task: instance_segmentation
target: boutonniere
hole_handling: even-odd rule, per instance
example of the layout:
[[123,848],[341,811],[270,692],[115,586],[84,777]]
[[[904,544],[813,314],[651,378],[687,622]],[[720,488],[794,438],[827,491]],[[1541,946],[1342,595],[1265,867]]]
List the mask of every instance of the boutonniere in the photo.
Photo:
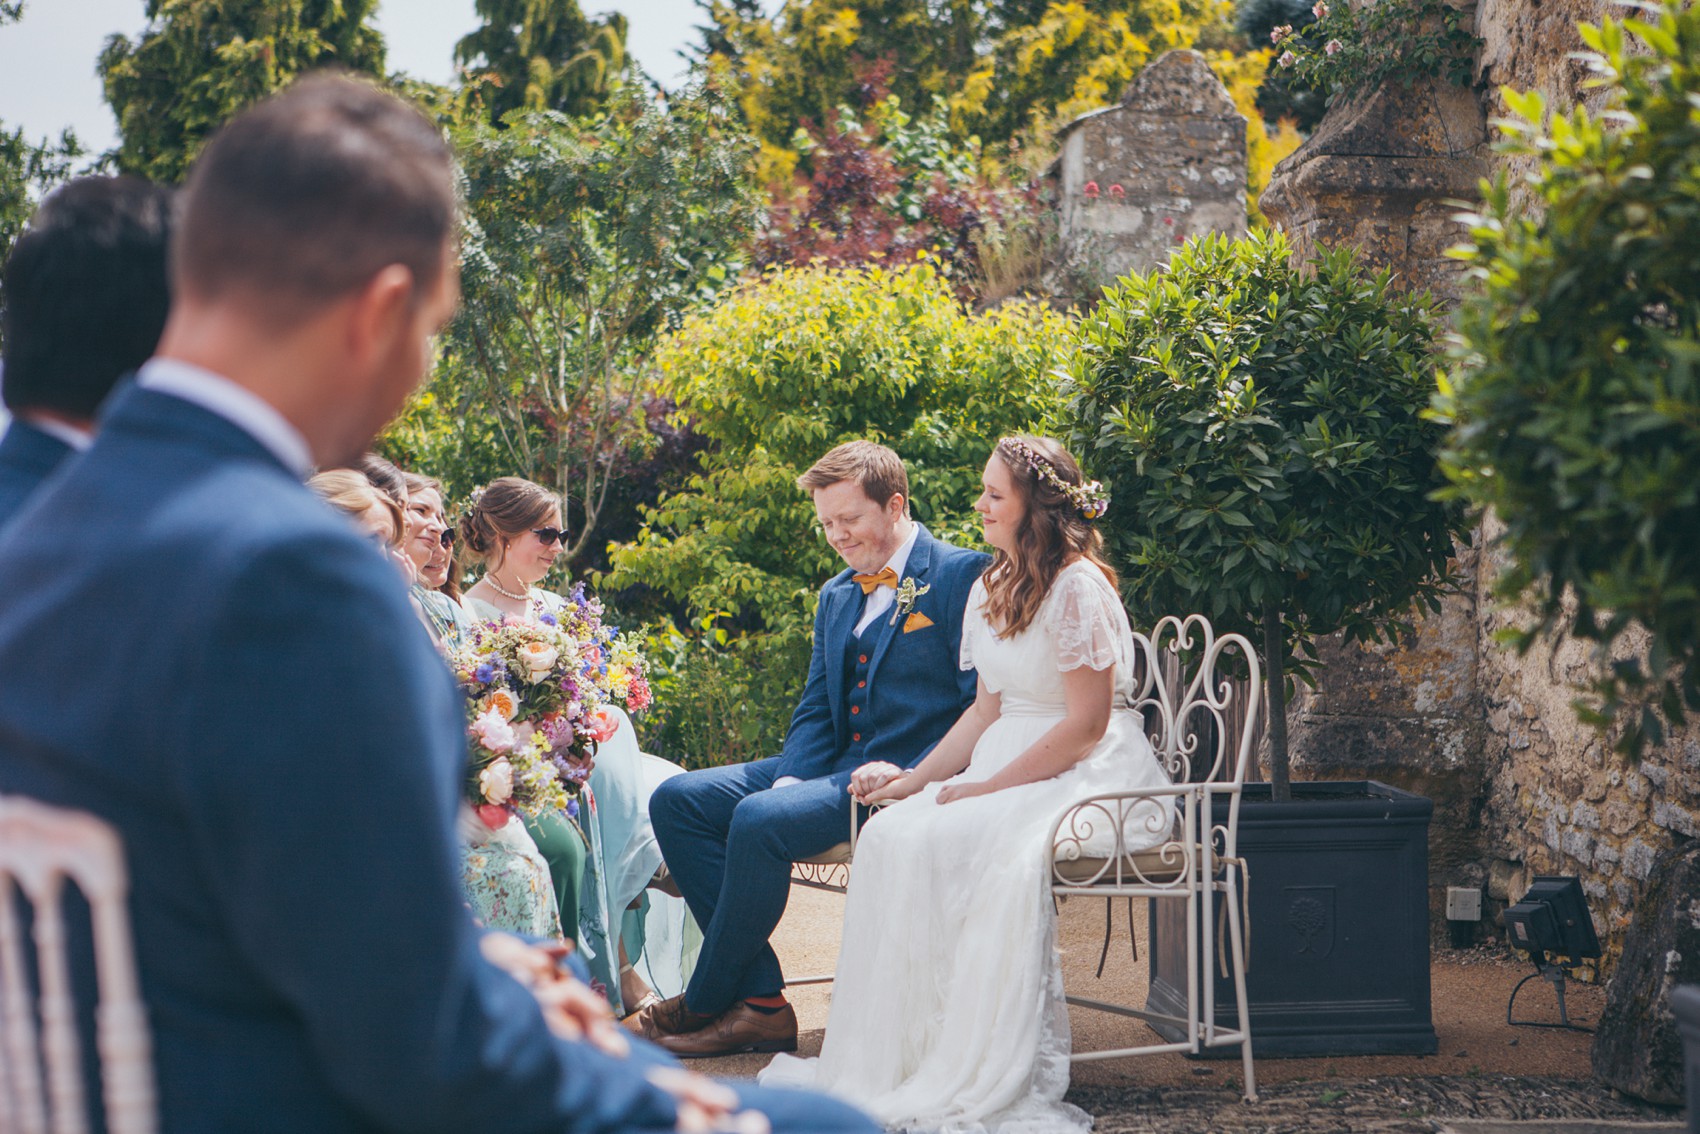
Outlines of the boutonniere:
[[929,593],[931,585],[919,585],[912,576],[903,579],[896,592],[896,604],[890,623],[895,625],[897,618],[910,613],[919,597]]

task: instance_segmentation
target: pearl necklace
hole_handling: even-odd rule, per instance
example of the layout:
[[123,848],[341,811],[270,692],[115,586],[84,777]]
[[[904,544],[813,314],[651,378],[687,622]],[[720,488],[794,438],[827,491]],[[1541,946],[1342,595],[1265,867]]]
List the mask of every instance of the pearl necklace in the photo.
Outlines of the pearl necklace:
[[529,593],[513,593],[503,588],[492,573],[487,573],[482,579],[494,590],[501,595],[515,601],[528,601],[530,597]]

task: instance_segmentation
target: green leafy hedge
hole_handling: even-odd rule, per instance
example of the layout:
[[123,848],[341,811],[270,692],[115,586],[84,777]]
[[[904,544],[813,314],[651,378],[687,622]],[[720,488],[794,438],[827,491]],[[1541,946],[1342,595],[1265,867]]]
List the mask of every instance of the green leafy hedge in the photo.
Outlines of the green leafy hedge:
[[[1010,303],[985,314],[970,313],[953,297],[948,280],[925,259],[894,270],[799,268],[776,270],[738,289],[710,312],[689,319],[656,353],[670,392],[712,445],[688,487],[650,509],[641,538],[614,550],[608,589],[647,584],[686,606],[695,625],[686,638],[699,648],[671,650],[671,673],[713,666],[715,687],[761,699],[743,710],[761,720],[757,734],[735,753],[707,737],[714,752],[674,753],[712,762],[775,751],[806,674],[808,640],[818,587],[843,565],[818,531],[811,502],[795,487],[794,478],[836,443],[862,437],[892,445],[908,465],[915,515],[941,538],[975,545],[980,537],[971,509],[985,460],[998,436],[1036,427],[1061,405],[1053,370],[1064,361],[1070,330],[1068,319],[1042,306]],[[664,749],[684,742],[665,727],[650,742]],[[726,634],[724,646],[701,634],[705,623]],[[703,696],[688,676],[675,695]],[[699,704],[698,715],[720,709]]]

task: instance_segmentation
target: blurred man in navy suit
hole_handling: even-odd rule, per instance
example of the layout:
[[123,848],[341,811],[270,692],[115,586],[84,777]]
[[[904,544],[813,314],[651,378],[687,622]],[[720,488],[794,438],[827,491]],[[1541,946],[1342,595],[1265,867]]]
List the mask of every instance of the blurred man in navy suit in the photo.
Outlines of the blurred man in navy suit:
[[89,446],[97,410],[121,377],[134,371],[155,351],[170,306],[166,264],[172,192],[139,178],[99,176],[75,179],[49,195],[14,245],[0,277],[1,392],[14,421],[0,438],[0,528],[20,509],[24,501],[68,455]]
[[30,499],[0,546],[0,789],[103,816],[126,843],[138,967],[154,1033],[162,1128],[180,1134],[248,1132],[760,1130],[874,1131],[865,1117],[820,1095],[730,1088],[686,1073],[654,1049],[629,1043],[586,989],[522,942],[480,935],[464,909],[455,828],[466,759],[462,700],[383,554],[300,483],[309,470],[357,459],[426,373],[433,339],[456,305],[456,206],[450,156],[437,130],[415,110],[361,82],[319,75],[241,114],[214,137],[191,173],[171,249],[173,309],[156,356],[108,404],[93,446]]

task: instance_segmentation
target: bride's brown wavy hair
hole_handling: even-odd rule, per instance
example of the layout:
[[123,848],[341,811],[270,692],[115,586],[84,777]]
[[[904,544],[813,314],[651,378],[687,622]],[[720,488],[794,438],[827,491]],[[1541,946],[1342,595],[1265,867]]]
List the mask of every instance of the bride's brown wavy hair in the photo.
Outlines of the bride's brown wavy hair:
[[1029,628],[1060,571],[1075,557],[1086,559],[1098,568],[1114,588],[1119,584],[1116,573],[1103,557],[1104,537],[1058,487],[1041,480],[1009,443],[1022,442],[1043,457],[1065,485],[1080,485],[1084,479],[1080,466],[1066,449],[1053,439],[1028,434],[1001,439],[993,452],[1009,472],[1015,491],[1025,506],[1025,514],[1017,530],[1014,552],[997,550],[983,577],[986,584],[988,621],[1004,639]]

